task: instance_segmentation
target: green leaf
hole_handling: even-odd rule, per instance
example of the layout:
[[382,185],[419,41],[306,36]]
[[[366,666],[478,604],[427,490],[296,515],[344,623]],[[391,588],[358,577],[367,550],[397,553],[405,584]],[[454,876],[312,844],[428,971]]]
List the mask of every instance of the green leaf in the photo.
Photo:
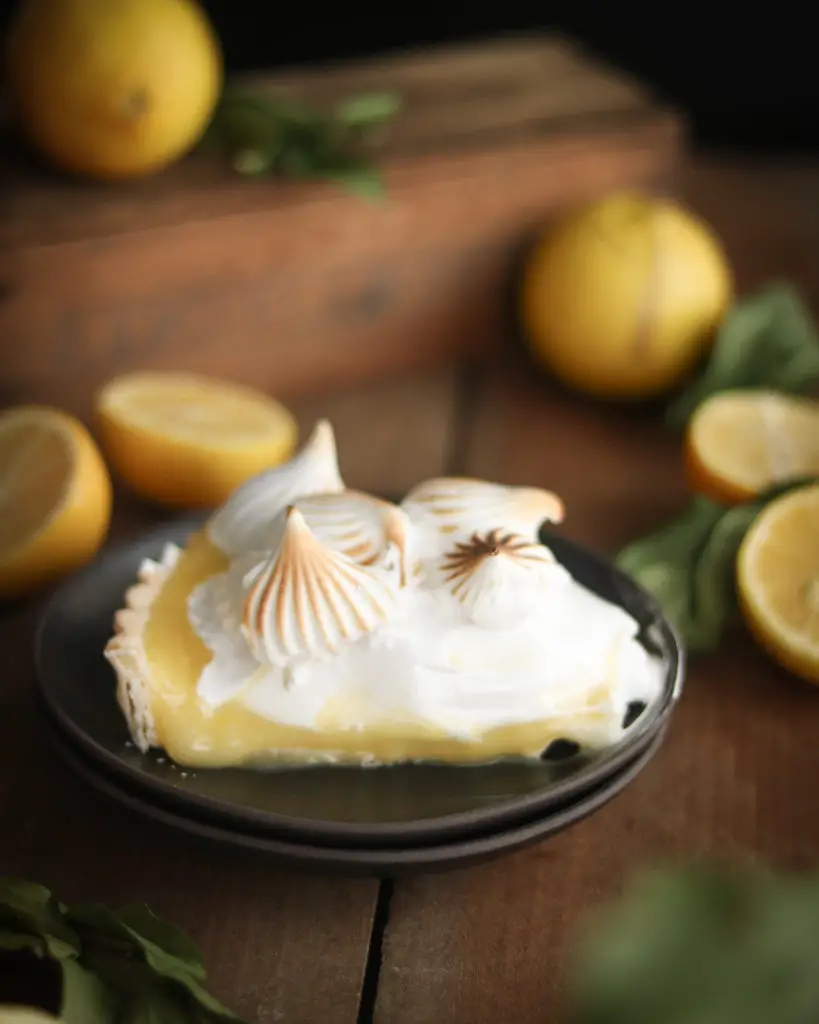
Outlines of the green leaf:
[[571,982],[572,1024],[747,1024],[802,1024],[819,1019],[819,974],[814,968],[819,939],[819,883],[815,877],[777,876],[768,871],[691,865],[681,869],[652,872],[633,882],[622,899],[591,917],[581,943]]
[[802,393],[819,380],[819,332],[809,310],[796,290],[788,284],[774,284],[755,294],[736,302],[725,318],[718,332],[710,359],[701,375],[666,410],[666,423],[674,429],[682,429],[696,408],[704,399],[721,390],[741,388],[769,388],[791,393]]
[[380,175],[353,145],[368,129],[385,123],[400,107],[399,97],[392,93],[370,93],[351,98],[329,113],[284,99],[228,88],[223,94],[202,144],[222,148],[236,172],[251,176],[279,174],[299,179],[323,179],[337,182],[354,194],[371,198],[381,197],[383,190]]
[[138,990],[153,979],[167,983],[198,1005],[199,1011],[219,1020],[239,1020],[232,1012],[208,992],[202,983],[207,978],[199,953],[185,933],[155,916],[146,908],[130,906],[116,913],[101,905],[86,905],[73,908],[68,915],[82,935],[85,960],[92,958],[97,970],[111,977],[115,972],[119,987],[132,986]]
[[776,485],[753,501],[727,508],[700,497],[694,498],[678,518],[655,533],[635,541],[620,552],[616,559],[617,565],[654,596],[692,653],[709,653],[717,648],[727,626],[736,613],[735,572],[736,557],[744,536],[758,514],[771,500],[791,490],[816,482],[816,478],[803,477]]
[[401,106],[401,100],[398,94],[390,92],[377,92],[358,95],[345,101],[337,108],[336,118],[350,128],[359,129],[380,125],[397,114]]
[[761,501],[732,508],[724,512],[714,526],[692,567],[691,600],[697,625],[696,651],[714,651],[719,644],[726,626],[735,613],[737,605],[734,578],[736,558],[742,539],[762,506]]
[[205,1024],[241,1020],[204,988],[206,974],[200,953],[190,938],[179,928],[157,917],[145,905],[132,905],[115,912],[100,904],[86,904],[69,908],[55,900],[47,888],[22,881],[0,880],[0,950],[27,950],[59,960],[63,980],[61,1018],[67,1024],[149,1024]]
[[69,918],[83,937],[84,950],[99,948],[111,949],[110,942],[99,942],[101,936],[114,941],[123,952],[139,952],[156,972],[169,977],[189,976],[203,981],[206,975],[199,952],[186,934],[180,929],[156,917],[147,907],[129,906],[116,912],[96,903],[74,907],[69,913]]
[[[192,964],[189,960],[181,959],[142,936],[138,939],[147,963],[157,975],[182,986],[201,1007],[217,1017],[232,1020],[237,1019],[230,1010],[208,992],[201,983],[207,977],[201,964]],[[138,934],[128,929],[136,939]]]
[[112,910],[102,904],[79,904],[67,910],[67,918],[81,938],[83,954],[87,955],[100,949],[107,951],[114,951],[127,955],[139,950],[139,946]]
[[194,1020],[203,1020],[190,1015],[187,1008],[166,992],[155,988],[143,989],[139,994],[129,1005],[123,1018],[122,1024],[189,1024]]
[[111,999],[111,1021],[120,1024],[135,1022],[161,1021],[165,1024],[186,1024],[190,1021],[208,1019],[203,1015],[196,1017],[188,1012],[190,1005],[186,995],[179,992],[163,978],[152,973],[141,960],[124,958],[110,952],[90,954],[87,960],[89,969],[104,986]]
[[45,887],[24,881],[11,879],[0,879],[0,935],[8,932],[28,934],[43,941],[48,952],[52,957],[62,960],[77,955],[80,947],[78,937],[65,921],[59,904]]
[[119,909],[116,914],[120,922],[140,944],[146,951],[149,944],[152,950],[157,950],[184,966],[192,976],[205,980],[206,973],[200,952],[188,935],[180,928],[158,917],[145,905],[131,905]]
[[363,161],[351,159],[346,161],[339,161],[336,166],[331,166],[326,170],[326,175],[344,185],[347,190],[360,196],[373,200],[381,200],[384,195],[383,181],[380,172],[374,167]]
[[27,950],[39,957],[46,955],[48,950],[45,940],[41,937],[19,932],[7,931],[0,931],[0,951],[15,952]]
[[669,619],[676,627],[691,650],[708,649],[714,630],[712,623],[702,621],[694,604],[694,573],[696,560],[724,513],[723,509],[704,498],[696,497],[678,518],[655,533],[633,543],[621,551],[616,560],[618,566],[654,596]]
[[269,173],[274,168],[279,152],[271,149],[246,148],[238,150],[232,158],[232,167],[239,173],[249,177],[260,177]]
[[189,979],[183,983],[190,995],[195,1001],[200,1011],[204,1011],[209,1015],[208,1019],[220,1021],[241,1022],[239,1017],[207,991],[204,987]]
[[239,1018],[204,989],[191,974],[180,970],[178,979],[163,972],[158,972],[143,960],[124,958],[109,950],[89,955],[87,961],[94,974],[104,980],[110,991],[117,993],[119,1007],[143,1014],[135,1016],[134,1020],[150,1019],[149,1012],[157,1013],[157,1007],[165,1007],[167,1024],[177,1021],[184,1022],[241,1022]]
[[101,978],[75,960],[62,961],[62,995],[60,1009],[60,1019],[67,1024],[113,1024],[116,1020],[117,998]]

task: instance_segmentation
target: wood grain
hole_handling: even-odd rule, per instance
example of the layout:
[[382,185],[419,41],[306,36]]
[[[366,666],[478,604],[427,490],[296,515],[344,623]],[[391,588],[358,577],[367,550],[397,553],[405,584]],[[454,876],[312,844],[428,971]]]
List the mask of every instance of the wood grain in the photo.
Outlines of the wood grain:
[[[686,690],[664,748],[637,782],[597,815],[541,846],[480,868],[397,883],[384,940],[376,1024],[481,1024],[504,1020],[525,1024],[562,1019],[564,979],[577,926],[587,909],[616,894],[625,878],[639,866],[662,859],[693,855],[760,858],[783,867],[814,867],[819,841],[818,749],[819,707],[816,692],[774,667],[739,627],[716,656],[692,659]],[[607,554],[676,513],[685,500],[678,445],[661,428],[656,413],[617,410],[569,396],[508,361],[484,381],[461,470],[509,482],[548,485],[567,499],[566,534]],[[747,167],[718,161],[696,165],[684,180],[684,197],[714,223],[726,242],[741,292],[782,274],[798,282],[819,312],[819,167]]]
[[[363,92],[391,90],[401,95],[402,108],[375,148],[379,161],[417,167],[454,151],[468,156],[477,138],[484,148],[504,148],[516,137],[567,131],[577,119],[577,129],[587,133],[610,127],[612,119],[632,114],[632,121],[666,110],[640,83],[592,58],[570,42],[547,34],[436,48],[292,72],[247,76],[234,84],[265,93],[328,106]],[[12,137],[0,135],[0,250],[11,245],[43,245],[98,237],[125,230],[142,230],[168,224],[258,210],[260,206],[282,208],[336,195],[335,190],[283,185],[279,181],[243,179],[198,153],[161,174],[120,186],[106,187],[61,176],[28,159]]]
[[451,366],[489,351],[505,332],[504,290],[518,249],[531,231],[565,205],[618,186],[665,187],[673,173],[682,144],[681,118],[652,100],[642,87],[567,45],[548,37],[408,56],[375,64],[313,71],[308,76],[264,79],[263,88],[334,100],[365,87],[397,88],[406,101],[375,155],[385,171],[386,201],[372,204],[328,184],[243,179],[203,153],[145,181],[109,187],[67,180],[23,160],[18,149],[0,155],[0,331],[5,351],[0,366],[0,403],[53,402],[86,416],[94,390],[114,374],[133,369],[184,369],[257,384],[283,397],[327,393],[368,380]]
[[[351,1024],[356,1021],[378,883],[294,874],[259,861],[222,854],[156,828],[100,802],[67,772],[51,751],[33,704],[32,635],[43,597],[16,607],[0,608],[0,642],[5,658],[0,694],[0,873],[41,881],[67,901],[92,899],[112,903],[142,901],[188,930],[202,949],[215,993],[253,1024],[269,1022]],[[336,428],[344,474],[350,484],[388,492],[404,489],[418,478],[443,471],[448,452],[454,397],[454,379],[435,375],[326,398],[319,408],[305,403],[295,409],[305,434],[319,414],[330,417]],[[120,494],[111,539],[121,539],[158,522],[159,512]]]
[[0,255],[0,322],[5,356],[0,371],[0,402],[51,401],[86,415],[94,390],[115,373],[134,368],[178,369],[215,374],[266,388],[281,396],[328,392],[369,379],[440,367],[491,349],[504,331],[506,312],[502,297],[515,252],[534,225],[563,204],[627,184],[653,186],[669,174],[675,148],[673,126],[659,120],[627,132],[598,133],[593,141],[564,139],[466,158],[458,157],[410,173],[396,169],[390,179],[390,200],[385,206],[365,206],[355,199],[327,195],[307,206],[240,214],[214,222],[198,221],[54,247],[24,247]]

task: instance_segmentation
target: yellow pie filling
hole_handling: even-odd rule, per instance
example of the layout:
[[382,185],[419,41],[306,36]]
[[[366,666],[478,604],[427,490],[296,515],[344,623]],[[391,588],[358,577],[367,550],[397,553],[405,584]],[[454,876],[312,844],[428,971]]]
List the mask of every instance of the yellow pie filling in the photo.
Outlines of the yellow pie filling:
[[219,708],[212,708],[196,694],[200,675],[212,655],[192,627],[187,616],[187,599],[196,586],[228,568],[228,559],[202,532],[193,536],[152,603],[142,639],[149,672],[150,709],[160,745],[177,764],[193,767],[226,767],[252,763],[305,762],[332,756],[337,762],[432,760],[466,764],[513,756],[535,757],[555,739],[572,739],[575,732],[587,733],[605,725],[608,715],[598,707],[605,703],[609,680],[602,679],[598,690],[585,694],[584,707],[568,709],[564,717],[498,726],[473,739],[454,737],[415,719],[373,721],[371,706],[359,715],[351,698],[336,698],[327,703],[314,729],[281,724],[255,713],[241,703],[241,692]]

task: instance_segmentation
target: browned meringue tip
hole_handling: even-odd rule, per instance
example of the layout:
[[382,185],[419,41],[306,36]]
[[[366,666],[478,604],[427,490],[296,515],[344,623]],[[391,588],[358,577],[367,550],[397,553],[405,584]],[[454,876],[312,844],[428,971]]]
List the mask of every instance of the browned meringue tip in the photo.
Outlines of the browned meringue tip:
[[557,524],[562,523],[565,517],[565,505],[561,498],[553,492],[538,488],[519,488],[518,494],[522,504],[526,504],[542,522],[546,521]]
[[395,583],[379,576],[377,570],[355,563],[342,553],[324,544],[310,528],[305,516],[294,502],[284,509],[285,521],[281,542],[251,586],[245,598],[242,616],[242,627],[252,646],[274,660],[335,651],[343,644],[370,632],[390,616],[395,595]]
[[438,520],[450,524],[442,530],[446,533],[460,517],[467,521],[474,516],[485,518],[488,511],[500,522],[506,522],[519,528],[522,522],[528,528],[534,528],[545,522],[559,523],[563,521],[565,512],[563,501],[554,493],[543,488],[502,484],[476,478],[462,477],[441,477],[427,480],[413,488],[404,499],[403,505],[421,505]]
[[285,508],[285,529],[293,531],[303,530],[308,533],[312,533],[303,515],[296,504],[290,503]]
[[441,564],[445,582],[453,584],[453,593],[457,594],[464,581],[471,577],[485,561],[498,557],[504,557],[524,567],[553,562],[554,558],[550,552],[536,541],[532,541],[516,533],[499,529],[494,529],[485,533],[474,532],[467,541],[455,543],[454,547],[442,557]]
[[[374,566],[380,563],[389,545],[393,545],[397,550],[402,578],[406,582],[410,521],[405,512],[393,503],[358,490],[347,488],[342,491],[329,493],[318,493],[295,499],[291,504],[299,510],[307,527],[320,543],[327,539],[331,546],[357,564],[364,566]],[[288,533],[286,517],[282,524],[282,538]],[[286,507],[282,511],[283,517],[288,512]]]
[[335,456],[337,448],[334,428],[329,420],[324,417],[316,421],[306,443],[305,447],[310,448],[324,448],[332,451]]

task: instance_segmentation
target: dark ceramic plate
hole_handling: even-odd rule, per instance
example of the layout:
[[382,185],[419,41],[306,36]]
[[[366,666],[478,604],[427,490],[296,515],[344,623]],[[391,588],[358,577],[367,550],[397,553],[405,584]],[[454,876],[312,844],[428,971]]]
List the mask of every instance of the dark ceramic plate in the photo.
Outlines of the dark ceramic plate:
[[669,720],[682,686],[683,656],[678,640],[653,599],[605,561],[565,540],[549,535],[548,542],[557,558],[588,588],[627,609],[640,623],[643,642],[665,662],[665,683],[657,703],[640,713],[618,745],[597,753],[572,753],[569,744],[553,744],[539,763],[504,761],[472,768],[428,764],[378,768],[323,766],[264,770],[184,770],[157,753],[142,754],[129,743],[125,723],[114,698],[114,673],[101,654],[112,630],[113,617],[144,558],[158,556],[165,542],[183,543],[198,519],[166,525],[130,543],[109,549],[65,584],[48,604],[38,635],[36,657],[41,708],[66,737],[107,771],[140,788],[146,800],[158,795],[175,802],[180,813],[205,814],[225,827],[251,828],[328,845],[400,845],[473,833],[530,815],[540,815],[566,801],[578,799],[641,753]]
[[100,763],[84,754],[52,727],[48,731],[59,756],[78,777],[105,798],[166,828],[185,833],[210,847],[223,847],[263,857],[290,867],[325,872],[384,877],[460,867],[485,861],[544,840],[591,815],[613,799],[638,776],[662,745],[666,730],[664,725],[644,750],[578,801],[522,820],[513,825],[492,830],[465,838],[436,843],[390,847],[353,847],[316,845],[243,829],[237,824],[218,824],[211,818],[186,813],[131,785],[124,777],[108,774]]

